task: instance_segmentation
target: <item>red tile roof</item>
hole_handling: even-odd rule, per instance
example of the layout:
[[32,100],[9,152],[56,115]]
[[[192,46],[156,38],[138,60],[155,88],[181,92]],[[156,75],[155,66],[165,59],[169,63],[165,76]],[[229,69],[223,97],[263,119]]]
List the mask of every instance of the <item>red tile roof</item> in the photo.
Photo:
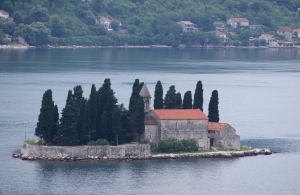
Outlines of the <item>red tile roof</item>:
[[245,18],[231,18],[231,21],[236,22],[250,22]]
[[284,27],[280,28],[276,31],[283,32],[292,32],[292,29],[291,29],[287,27]]
[[296,32],[300,33],[300,29],[293,29],[293,33]]
[[213,122],[209,122],[208,125],[208,130],[211,131],[218,131],[218,132],[222,130],[226,125],[227,127],[227,124],[225,123],[219,123]]
[[193,119],[204,120],[208,120],[208,117],[199,109],[159,109],[155,110],[152,110],[154,114],[158,116],[161,120],[169,120],[167,119],[174,120],[182,120]]
[[157,125],[157,122],[154,120],[150,118],[145,117],[145,121],[144,119],[145,125]]
[[220,35],[218,36],[223,35],[223,36],[226,35],[224,32],[216,31],[215,31],[216,35]]
[[7,11],[1,10],[0,11],[1,13],[5,15],[9,15],[9,13],[5,12]]
[[188,25],[192,25],[194,24],[189,21],[181,21],[183,24]]

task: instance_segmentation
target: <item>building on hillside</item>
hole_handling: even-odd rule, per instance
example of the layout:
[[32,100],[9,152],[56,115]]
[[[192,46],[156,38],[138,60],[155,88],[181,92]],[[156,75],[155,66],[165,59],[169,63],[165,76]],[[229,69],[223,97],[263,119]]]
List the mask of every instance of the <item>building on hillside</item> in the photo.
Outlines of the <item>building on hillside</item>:
[[224,32],[226,31],[225,24],[223,22],[219,21],[215,21],[213,24],[215,27],[217,31]]
[[279,28],[277,31],[278,34],[284,36],[287,40],[292,41],[292,38],[293,30],[287,27],[282,27],[284,28]]
[[265,39],[266,41],[267,46],[273,47],[277,47],[278,45],[278,41],[272,36],[274,35],[268,34],[261,34],[261,37],[260,35],[259,40]]
[[278,41],[278,46],[281,47],[294,47],[294,46],[293,42],[284,42]]
[[[151,96],[145,83],[140,93],[140,95],[144,97],[145,109],[145,132],[142,136],[142,139],[148,139],[152,143],[156,145],[162,140],[173,138],[180,140],[185,139],[193,139],[197,140],[200,149],[208,149],[212,147],[215,147],[219,149],[233,149],[240,150],[240,137],[236,134],[234,129],[230,125],[221,123],[208,123],[208,117],[199,109],[151,109],[150,103],[151,101]],[[221,126],[218,128],[212,128],[217,126]]]
[[9,13],[5,12],[7,11],[1,10],[0,11],[0,17],[5,18],[3,19],[8,19],[9,17]]
[[221,32],[217,30],[216,32],[215,30],[215,34],[221,38],[221,39],[226,40],[226,33],[222,32]]
[[298,38],[299,40],[300,36],[300,29],[293,29],[293,33],[292,31],[293,35],[296,34],[295,37],[296,38]]
[[227,24],[229,24],[232,28],[245,27],[249,26],[249,22],[248,19],[244,18],[231,18],[227,20]]
[[198,29],[196,29],[194,24],[192,22],[188,21],[181,21],[177,23],[182,27],[184,33],[185,32],[194,32]]

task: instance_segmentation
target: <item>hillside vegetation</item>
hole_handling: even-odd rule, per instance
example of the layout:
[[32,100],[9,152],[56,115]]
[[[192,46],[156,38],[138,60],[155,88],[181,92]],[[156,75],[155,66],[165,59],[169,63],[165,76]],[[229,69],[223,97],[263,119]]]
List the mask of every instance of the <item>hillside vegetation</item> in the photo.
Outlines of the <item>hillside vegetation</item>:
[[[188,44],[217,44],[221,41],[215,35],[213,21],[220,21],[226,22],[228,18],[235,17],[243,17],[248,19],[252,25],[262,25],[258,28],[249,34],[257,38],[261,33],[269,33],[274,34],[277,28],[286,26],[292,28],[300,28],[300,17],[296,13],[297,9],[300,8],[300,0],[250,0],[246,1],[234,0],[133,0],[88,0],[84,2],[80,0],[0,0],[0,9],[7,11],[13,19],[13,22],[0,22],[0,27],[3,31],[0,36],[4,33],[12,35],[14,37],[21,36],[31,45],[76,45],[143,45],[162,44],[176,46],[181,43]],[[122,27],[112,23],[113,32],[109,32],[101,25],[96,25],[94,21],[102,16],[111,17],[122,22]],[[183,33],[181,27],[176,23],[182,20],[187,20],[197,25],[198,31],[192,34]],[[125,29],[125,34],[116,33],[121,29]],[[243,32],[239,30],[235,32],[238,35]],[[232,40],[237,39],[233,37]]]

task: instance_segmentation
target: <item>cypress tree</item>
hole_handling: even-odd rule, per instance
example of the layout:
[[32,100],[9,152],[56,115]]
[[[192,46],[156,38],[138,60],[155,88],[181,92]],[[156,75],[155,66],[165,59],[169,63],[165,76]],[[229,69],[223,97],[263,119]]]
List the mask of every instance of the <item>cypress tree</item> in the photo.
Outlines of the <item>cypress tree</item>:
[[162,81],[157,81],[157,83],[155,87],[154,98],[154,109],[163,109],[163,88],[161,82]]
[[72,98],[75,103],[76,103],[79,107],[82,99],[82,97],[83,91],[81,85],[79,85],[75,87],[74,86]]
[[[114,96],[114,92],[111,88],[111,83],[109,78],[105,79],[103,84],[101,88],[98,91],[98,111],[97,115],[102,117],[103,113],[106,112],[107,128],[108,135],[107,137],[107,141],[111,141],[112,137],[112,116],[113,110],[116,106],[117,102],[117,98]],[[97,131],[101,130],[101,123],[98,127]],[[100,121],[102,120],[101,118]]]
[[112,122],[113,126],[112,126],[114,134],[116,135],[116,143],[118,146],[119,142],[119,138],[118,140],[119,136],[118,138],[120,131],[121,133],[122,128],[121,123],[121,113],[119,108],[117,106],[116,109],[115,107],[113,111]]
[[176,92],[175,101],[175,108],[177,109],[181,109],[182,101],[181,94],[179,91],[177,94]]
[[122,134],[119,135],[119,143],[130,142],[134,141],[133,140],[133,134],[132,127],[133,125],[131,124],[129,110],[128,110],[122,105],[120,106],[121,114],[121,120],[122,130]]
[[144,120],[145,116],[144,109],[144,104],[143,97],[140,96],[138,100],[136,111],[136,115],[134,123],[135,132],[137,133],[138,137],[134,138],[137,140],[139,140],[140,136],[144,133],[145,129],[145,125]]
[[192,109],[192,96],[191,91],[187,91],[184,96],[182,107],[184,109]]
[[216,90],[215,89],[212,93],[211,99],[210,99],[208,111],[210,113],[208,114],[209,122],[219,122],[219,116],[218,103],[219,105],[218,91]]
[[87,127],[87,133],[89,136],[88,140],[90,141],[90,139],[94,140],[94,142],[97,138],[96,134],[97,120],[97,94],[95,85],[93,84],[91,88],[91,90],[89,98],[87,105],[87,110],[86,108],[87,114],[86,113],[87,121],[86,123]]
[[72,90],[69,90],[68,93],[67,97],[66,104],[71,100],[73,95],[72,94]]
[[39,116],[38,115],[38,120],[37,125],[35,131],[35,135],[39,137],[44,139],[46,143],[48,143],[52,142],[54,121],[54,103],[52,99],[52,92],[49,88],[43,95],[42,103]]
[[164,104],[164,108],[167,109],[174,109],[175,107],[175,99],[176,93],[175,86],[173,85],[171,86],[170,86],[168,91],[167,92],[165,96]]
[[58,134],[59,130],[59,114],[57,105],[55,105],[54,108],[54,120],[52,134],[51,132],[50,139],[51,139],[53,144],[55,144],[55,136]]
[[109,133],[108,126],[107,122],[108,123],[106,111],[105,110],[102,114],[100,124],[100,131],[97,131],[98,140],[99,138],[102,139],[107,139],[105,140],[110,141],[109,138]]
[[132,93],[130,98],[129,107],[129,111],[131,115],[135,115],[134,114],[136,110],[137,102],[138,102],[140,89],[139,84],[139,79],[135,79],[135,81],[132,88]]
[[193,108],[196,109],[201,109],[199,110],[203,111],[203,89],[202,82],[200,81],[198,81],[196,87],[194,97],[194,104]]
[[75,103],[72,99],[68,101],[66,106],[63,110],[62,112],[62,116],[60,120],[60,131],[61,135],[58,139],[57,141],[60,142],[57,144],[64,145],[75,145],[79,144],[79,142],[77,132],[77,122],[78,124],[77,118],[78,120],[77,113],[78,111],[76,103]]
[[86,99],[82,98],[80,106],[80,110],[78,119],[77,130],[78,138],[81,145],[82,145],[87,143],[86,138],[86,107],[87,102]]

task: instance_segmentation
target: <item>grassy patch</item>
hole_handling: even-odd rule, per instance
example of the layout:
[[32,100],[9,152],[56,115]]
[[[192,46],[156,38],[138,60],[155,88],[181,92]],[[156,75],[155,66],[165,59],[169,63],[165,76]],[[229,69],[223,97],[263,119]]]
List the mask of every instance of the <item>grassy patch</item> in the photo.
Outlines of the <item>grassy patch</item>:
[[240,147],[240,151],[246,151],[253,150],[253,148],[241,145]]
[[27,140],[24,142],[30,145],[45,145],[45,141],[42,139],[38,140],[34,139],[30,140]]

